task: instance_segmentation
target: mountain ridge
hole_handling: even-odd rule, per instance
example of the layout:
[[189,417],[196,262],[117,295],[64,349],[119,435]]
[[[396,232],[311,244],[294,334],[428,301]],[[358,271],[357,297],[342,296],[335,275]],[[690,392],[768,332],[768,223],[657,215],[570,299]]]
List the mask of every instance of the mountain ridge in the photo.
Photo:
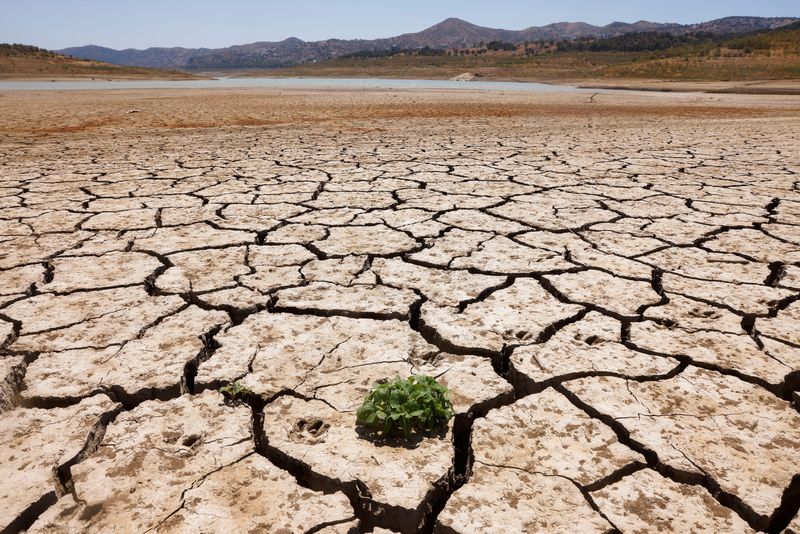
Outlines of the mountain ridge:
[[542,40],[568,40],[586,37],[606,37],[644,31],[657,31],[679,34],[699,31],[720,34],[737,34],[757,30],[776,28],[800,20],[794,17],[727,17],[695,24],[659,23],[642,20],[633,23],[613,22],[604,26],[597,26],[582,22],[559,22],[541,26],[533,26],[520,30],[509,30],[479,26],[458,18],[448,18],[419,32],[378,39],[329,39],[318,41],[306,41],[293,37],[280,41],[263,41],[220,48],[151,47],[143,50],[131,48],[120,50],[93,45],[61,49],[56,52],[84,59],[90,59],[128,66],[192,70],[235,68],[267,68],[284,67],[333,58],[367,50],[442,48],[466,47],[480,42],[501,41],[512,43]]
[[164,80],[183,79],[196,79],[196,76],[182,72],[131,66],[123,66],[100,61],[69,57],[33,46],[20,44],[0,43],[0,79],[110,79],[124,80],[131,79],[160,79]]

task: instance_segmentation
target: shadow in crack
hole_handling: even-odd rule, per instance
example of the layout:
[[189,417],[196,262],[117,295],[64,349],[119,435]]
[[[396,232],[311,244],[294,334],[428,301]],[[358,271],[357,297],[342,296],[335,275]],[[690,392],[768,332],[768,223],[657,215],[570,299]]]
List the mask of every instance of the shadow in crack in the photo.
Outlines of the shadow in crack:
[[443,428],[438,430],[425,432],[413,432],[407,436],[384,435],[384,434],[375,432],[363,426],[356,426],[356,432],[359,439],[366,440],[379,447],[385,447],[415,449],[426,439],[430,438],[437,439],[445,439],[447,435],[447,428]]

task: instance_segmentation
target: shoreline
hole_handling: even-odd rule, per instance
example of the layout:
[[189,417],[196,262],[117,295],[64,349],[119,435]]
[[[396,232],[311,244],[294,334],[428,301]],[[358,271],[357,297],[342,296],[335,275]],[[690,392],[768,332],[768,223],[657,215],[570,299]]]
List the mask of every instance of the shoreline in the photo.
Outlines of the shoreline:
[[[464,89],[514,90],[514,87],[479,87],[483,84],[528,84],[552,86],[555,91],[583,91],[596,90],[662,93],[695,93],[718,94],[800,96],[800,79],[772,80],[755,80],[743,82],[653,80],[649,79],[565,79],[561,80],[517,78],[480,78],[468,81],[457,81],[443,77],[414,77],[374,75],[368,76],[328,76],[324,74],[315,76],[271,75],[260,71],[256,73],[240,72],[233,76],[223,76],[217,72],[200,72],[196,74],[187,73],[185,77],[172,76],[156,77],[87,76],[63,77],[34,76],[0,77],[0,84],[95,83],[139,83],[156,82],[167,83],[206,82],[221,81],[219,89],[248,88],[268,88],[291,89],[291,84],[285,87],[264,85],[260,87],[255,80],[275,80],[298,81],[296,88],[308,89],[313,88],[338,89],[335,85],[352,80],[354,89],[422,90],[426,87],[393,87],[390,81],[430,83],[435,90],[457,90],[459,86],[448,87],[434,86],[442,83],[465,84]],[[301,80],[331,80],[332,86],[316,83],[303,88]],[[56,88],[16,88],[10,89],[0,87],[0,91],[21,89],[36,90],[60,90]],[[374,87],[359,87],[355,84],[359,82],[382,82]],[[243,83],[227,87],[222,85],[232,80]],[[105,88],[84,87],[89,90],[96,90]],[[79,89],[83,87],[65,87],[70,90]],[[254,80],[253,85],[248,85],[247,80]],[[203,86],[196,89],[206,89],[214,87]],[[132,89],[135,87],[120,87],[120,89]]]
[[457,120],[464,124],[474,120],[505,119],[524,122],[534,119],[538,122],[569,121],[585,126],[587,120],[626,120],[637,121],[729,118],[800,117],[800,100],[796,96],[732,95],[715,95],[699,93],[603,92],[598,96],[589,91],[490,91],[470,88],[401,90],[395,89],[355,90],[351,88],[211,88],[190,90],[174,87],[155,89],[130,88],[81,90],[0,91],[0,112],[4,117],[0,137],[105,131],[121,133],[130,132],[252,127],[281,128],[293,125],[327,124],[331,128],[385,128],[411,119],[423,125],[432,120]]
[[[476,83],[489,82],[516,83],[532,83],[548,85],[569,86],[581,89],[599,89],[658,92],[702,92],[712,94],[754,94],[767,95],[771,94],[789,96],[800,95],[800,78],[767,78],[744,80],[724,80],[637,78],[621,78],[561,77],[496,76],[484,74],[472,80]],[[454,76],[449,72],[430,72],[407,74],[383,71],[370,72],[354,71],[350,73],[339,71],[319,71],[312,75],[296,74],[287,69],[268,70],[236,71],[231,72],[219,71],[201,71],[200,74],[214,76],[232,76],[238,78],[312,78],[353,79],[364,78],[390,80],[414,80],[451,81]],[[469,70],[459,74],[470,74]]]
[[119,82],[142,81],[183,81],[206,80],[213,79],[202,75],[196,75],[189,73],[176,73],[172,76],[167,73],[163,76],[140,76],[136,75],[124,76],[105,76],[101,75],[71,76],[40,76],[22,75],[16,76],[0,75],[0,82],[16,82],[25,83],[52,82],[56,83],[69,82],[89,82],[93,81],[102,82]]
[[[721,82],[646,80],[603,80],[591,79],[545,80],[487,78],[465,81],[437,78],[374,77],[308,76],[242,76],[216,77],[211,73],[203,73],[187,78],[125,77],[41,77],[0,78],[0,91],[26,90],[30,91],[142,89],[167,89],[172,82],[176,89],[345,89],[372,90],[466,90],[509,91],[517,90],[528,91],[524,85],[551,86],[554,92],[580,92],[593,90],[662,93],[690,93],[787,96],[800,96],[800,79],[788,80],[763,80],[743,82]],[[149,83],[168,84],[151,87],[124,86],[118,87],[92,87],[91,84],[144,84]],[[407,83],[431,84],[431,87],[391,86],[392,80]],[[258,80],[290,81],[286,86],[265,84],[260,86]],[[44,84],[36,87],[12,87],[7,84]],[[499,86],[491,88],[491,84],[519,84],[520,87]],[[303,85],[301,80],[313,80],[313,84]],[[366,84],[373,82],[375,86],[358,86],[359,82]],[[217,81],[221,82],[218,87],[206,85]],[[50,83],[59,84],[63,87],[46,87]],[[331,86],[324,85],[324,80],[331,80]],[[198,87],[185,86],[197,81]],[[83,84],[69,87],[63,84]],[[531,92],[548,92],[535,89]],[[253,80],[252,86],[246,82]],[[346,82],[354,82],[349,87]]]

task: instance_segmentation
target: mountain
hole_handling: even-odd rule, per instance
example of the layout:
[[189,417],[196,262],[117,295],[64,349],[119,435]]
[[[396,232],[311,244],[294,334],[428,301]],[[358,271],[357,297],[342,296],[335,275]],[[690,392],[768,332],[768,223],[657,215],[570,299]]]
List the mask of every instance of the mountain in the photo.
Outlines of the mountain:
[[500,41],[514,43],[542,40],[569,40],[587,37],[611,37],[635,32],[656,31],[675,34],[683,34],[701,31],[720,35],[737,34],[780,27],[800,20],[796,18],[727,17],[722,19],[689,25],[640,21],[633,23],[614,22],[603,27],[580,22],[563,22],[517,30],[508,30],[483,27],[455,18],[450,18],[420,32],[373,40],[352,40],[332,39],[310,42],[292,38],[277,42],[259,42],[217,49],[159,48],[116,50],[92,45],[64,49],[57,52],[75,57],[96,60],[122,65],[193,70],[208,70],[232,68],[270,68],[290,66],[332,58],[363,51],[384,51],[394,49],[406,49],[467,47],[482,42]]
[[756,31],[774,29],[794,23],[800,19],[791,17],[775,18],[749,17],[728,17],[697,24],[689,25],[683,33],[690,32],[706,32],[719,35],[730,34],[739,34]]
[[129,66],[142,66],[156,68],[185,68],[193,57],[215,51],[208,49],[190,49],[177,47],[171,48],[149,48],[145,50],[129,49],[119,50],[93,45],[79,47],[69,48],[55,51],[61,54],[78,58],[88,59]]
[[0,79],[15,79],[26,78],[39,79],[68,78],[137,79],[193,79],[196,77],[180,72],[137,67],[123,66],[95,60],[76,59],[28,45],[0,43]]
[[427,46],[433,48],[445,48],[470,46],[481,41],[495,41],[518,42],[520,32],[516,31],[490,28],[478,26],[456,18],[449,18],[420,32],[405,34],[393,38],[387,39],[391,44],[400,48],[421,48]]

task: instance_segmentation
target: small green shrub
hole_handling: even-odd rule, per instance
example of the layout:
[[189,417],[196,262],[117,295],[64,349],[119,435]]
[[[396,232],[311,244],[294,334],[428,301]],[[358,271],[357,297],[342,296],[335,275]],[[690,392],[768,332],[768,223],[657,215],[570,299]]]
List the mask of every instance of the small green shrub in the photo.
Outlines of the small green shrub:
[[227,397],[232,400],[238,400],[243,398],[251,392],[248,387],[238,382],[235,382],[219,388],[219,392]]
[[428,376],[413,376],[406,379],[396,378],[390,382],[375,385],[357,412],[357,424],[367,428],[373,432],[385,435],[402,435],[407,436],[413,431],[425,432],[438,429],[446,425],[453,414],[453,404],[448,398],[448,390],[433,378]]

